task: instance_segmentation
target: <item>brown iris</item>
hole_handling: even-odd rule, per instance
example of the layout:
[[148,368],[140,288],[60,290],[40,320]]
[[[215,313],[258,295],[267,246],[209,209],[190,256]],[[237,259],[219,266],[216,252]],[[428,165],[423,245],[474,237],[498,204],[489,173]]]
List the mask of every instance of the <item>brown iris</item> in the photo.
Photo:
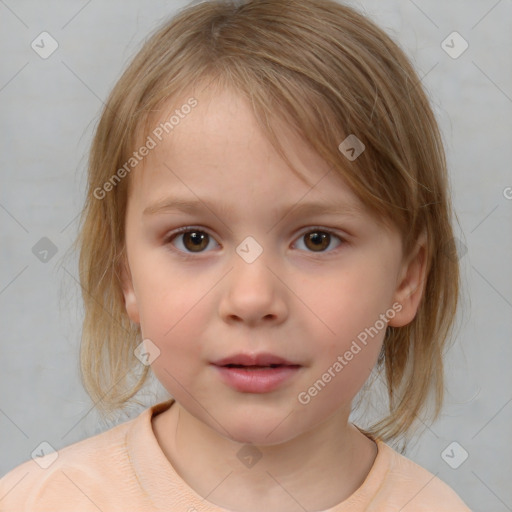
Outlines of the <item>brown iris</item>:
[[318,231],[313,231],[305,235],[305,243],[307,247],[317,252],[317,249],[323,250],[329,246],[330,238],[330,234],[324,232]]
[[[183,234],[183,242],[185,247],[193,252],[199,252],[203,250],[208,244],[208,240],[209,234],[199,231],[191,231]],[[191,245],[189,246],[186,242],[190,241]]]

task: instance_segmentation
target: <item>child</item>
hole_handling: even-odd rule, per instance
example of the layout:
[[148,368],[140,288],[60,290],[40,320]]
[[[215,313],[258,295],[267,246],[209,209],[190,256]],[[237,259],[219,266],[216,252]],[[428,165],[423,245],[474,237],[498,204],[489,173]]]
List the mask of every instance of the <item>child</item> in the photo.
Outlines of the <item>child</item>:
[[[441,407],[443,391],[442,356],[456,310],[459,278],[457,262],[446,249],[452,244],[451,211],[443,147],[436,122],[418,78],[404,54],[381,29],[357,12],[331,0],[251,0],[244,2],[211,1],[187,8],[150,38],[118,82],[108,100],[95,135],[90,156],[88,193],[79,237],[81,282],[85,307],[81,360],[84,385],[102,413],[122,408],[141,388],[151,369],[172,398],[107,431],[15,468],[0,481],[1,511],[272,511],[468,511],[463,502],[446,484],[384,443],[408,433],[433,394],[436,418]],[[349,422],[353,400],[375,368],[384,372],[389,396],[389,414],[365,430]]]

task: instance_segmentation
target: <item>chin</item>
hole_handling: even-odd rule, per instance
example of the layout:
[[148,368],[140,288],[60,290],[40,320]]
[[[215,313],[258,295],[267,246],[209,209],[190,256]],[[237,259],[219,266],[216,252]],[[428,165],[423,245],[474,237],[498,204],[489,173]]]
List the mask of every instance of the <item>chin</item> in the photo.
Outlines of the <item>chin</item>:
[[292,439],[295,435],[287,435],[282,433],[278,434],[270,433],[268,428],[257,429],[254,428],[250,429],[241,429],[234,431],[230,429],[231,436],[227,437],[232,441],[242,444],[249,444],[257,446],[270,446],[282,444]]
[[290,424],[286,420],[282,421],[287,415],[282,416],[270,415],[268,416],[262,415],[243,418],[239,416],[232,418],[227,417],[220,423],[226,425],[229,434],[216,424],[210,426],[216,430],[221,435],[227,439],[243,444],[249,444],[261,446],[271,446],[285,443],[301,434],[297,429],[297,424],[293,425],[293,432],[290,428]]

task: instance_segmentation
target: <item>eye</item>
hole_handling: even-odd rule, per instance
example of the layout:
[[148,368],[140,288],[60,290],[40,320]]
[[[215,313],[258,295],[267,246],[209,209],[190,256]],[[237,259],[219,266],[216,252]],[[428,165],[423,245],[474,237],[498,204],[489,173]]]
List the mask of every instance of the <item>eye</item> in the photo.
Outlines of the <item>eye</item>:
[[[189,226],[181,228],[172,233],[165,239],[165,243],[173,245],[182,252],[187,253],[202,253],[210,245],[209,242],[214,241],[213,237],[203,230]],[[299,237],[299,241],[304,240],[306,248],[309,252],[331,252],[324,250],[331,245],[333,237],[339,240],[337,247],[344,241],[341,238],[330,231],[319,228],[309,228],[309,231],[305,232]],[[180,243],[173,243],[176,239]]]
[[184,227],[176,231],[167,237],[165,242],[174,244],[172,240],[176,239],[181,240],[181,244],[176,244],[182,246],[177,248],[181,251],[187,253],[187,252],[196,253],[204,252],[204,249],[209,246],[209,241],[213,239],[208,233],[202,230],[191,227]]
[[325,250],[331,243],[333,237],[338,239],[340,242],[336,247],[342,244],[342,239],[340,237],[329,231],[324,230],[320,228],[315,228],[313,229],[309,228],[309,231],[303,233],[298,240],[300,241],[304,240],[306,248],[314,252],[330,252]]

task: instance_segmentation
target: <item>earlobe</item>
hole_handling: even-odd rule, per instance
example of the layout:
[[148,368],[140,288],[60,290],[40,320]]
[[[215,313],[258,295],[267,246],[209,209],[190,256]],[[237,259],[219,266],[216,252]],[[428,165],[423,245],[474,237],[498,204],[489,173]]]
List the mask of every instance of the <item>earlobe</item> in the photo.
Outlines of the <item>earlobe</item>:
[[395,327],[401,327],[411,323],[417,312],[423,295],[426,282],[427,272],[427,253],[426,236],[424,232],[419,238],[415,248],[408,259],[402,267],[394,297],[394,301],[400,304],[401,308],[394,318],[389,321],[388,325]]
[[140,324],[140,317],[137,302],[136,296],[134,291],[132,279],[131,274],[128,263],[125,258],[121,264],[121,277],[122,289],[124,297],[125,306],[128,316],[133,323]]

